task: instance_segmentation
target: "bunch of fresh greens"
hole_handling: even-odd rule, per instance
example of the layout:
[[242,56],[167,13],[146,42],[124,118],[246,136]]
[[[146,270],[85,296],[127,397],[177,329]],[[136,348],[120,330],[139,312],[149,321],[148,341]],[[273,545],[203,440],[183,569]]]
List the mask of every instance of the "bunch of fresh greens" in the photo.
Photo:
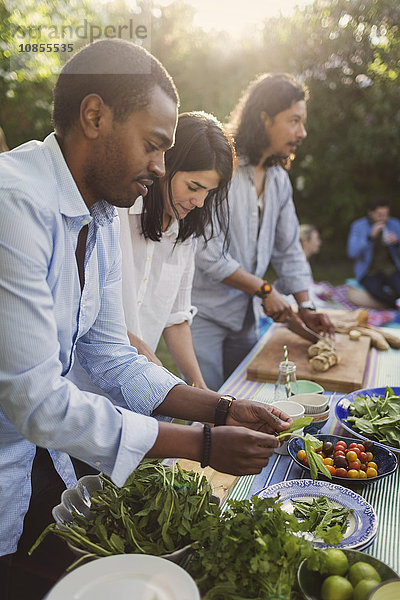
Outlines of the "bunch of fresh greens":
[[300,530],[300,525],[297,519],[282,510],[279,498],[269,498],[263,499],[253,496],[251,502],[247,500],[237,501],[229,499],[227,509],[220,517],[216,514],[209,515],[206,522],[199,523],[193,530],[193,538],[199,541],[194,545],[197,549],[195,558],[189,566],[189,571],[195,579],[203,595],[203,600],[265,600],[269,598],[279,598],[293,600],[296,596],[295,585],[297,569],[301,561],[307,557],[311,569],[319,570],[321,557],[319,552],[313,549],[312,544],[294,533]]
[[321,497],[302,500],[292,500],[294,507],[294,516],[305,520],[300,523],[301,530],[313,532],[316,538],[320,538],[328,544],[338,544],[343,538],[343,533],[347,526],[348,517],[353,511],[353,509],[348,509],[341,506],[339,507],[327,497],[323,496]]
[[183,470],[178,464],[168,467],[158,461],[145,459],[127,480],[124,486],[119,488],[106,477],[102,477],[103,489],[95,492],[91,497],[90,519],[75,513],[73,521],[70,525],[52,524],[47,527],[36,542],[31,551],[35,548],[50,531],[65,539],[74,546],[97,556],[104,556],[123,553],[145,553],[155,555],[170,553],[180,549],[191,542],[191,528],[210,514],[215,514],[218,519],[219,509],[215,504],[210,504],[211,488],[205,477],[195,473]]
[[357,396],[348,409],[352,415],[345,420],[353,424],[353,428],[363,434],[367,437],[371,437],[382,443],[393,447],[400,448],[400,396],[396,396],[390,387],[386,387],[385,396]]
[[[322,457],[315,452],[322,448],[323,442],[308,433],[305,437],[296,433],[296,437],[299,437],[304,440],[304,447],[307,459],[310,469],[311,478],[314,480],[318,478],[318,471],[330,479],[332,479],[331,474],[323,462]],[[301,429],[311,423],[313,417],[303,417],[294,421],[289,428],[283,431],[275,437],[279,439],[292,434],[297,430]]]

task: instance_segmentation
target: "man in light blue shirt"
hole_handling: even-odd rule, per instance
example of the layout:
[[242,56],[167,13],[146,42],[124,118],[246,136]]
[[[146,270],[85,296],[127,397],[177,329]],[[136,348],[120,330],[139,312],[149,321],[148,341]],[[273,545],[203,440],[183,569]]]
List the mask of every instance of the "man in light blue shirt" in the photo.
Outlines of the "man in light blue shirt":
[[[234,133],[239,160],[229,193],[229,248],[224,252],[224,236],[216,236],[205,245],[200,239],[197,248],[196,265],[191,302],[199,309],[192,325],[192,334],[196,355],[204,378],[209,388],[217,390],[255,344],[257,336],[253,304],[254,296],[261,298],[263,311],[275,321],[284,322],[288,317],[297,318],[288,303],[280,294],[293,294],[298,304],[300,319],[313,330],[333,333],[333,326],[328,317],[315,312],[308,290],[312,282],[312,274],[299,240],[299,226],[292,197],[292,188],[285,165],[306,136],[305,128],[307,91],[298,81],[286,74],[262,75],[248,87],[233,113],[231,126]],[[263,280],[270,262],[279,277],[276,287]]]
[[[52,478],[52,464],[45,464],[48,453],[36,452],[36,447],[48,448],[58,473],[67,486],[73,486],[76,480],[68,454],[109,475],[120,486],[144,457],[184,457],[208,463],[220,471],[238,474],[259,472],[279,443],[273,433],[288,427],[289,421],[284,414],[244,400],[225,403],[218,394],[189,387],[163,368],[148,361],[129,345],[122,309],[118,216],[114,207],[130,207],[139,195],[144,196],[155,177],[164,176],[164,151],[173,144],[178,100],[173,82],[160,63],[139,47],[120,40],[104,40],[85,47],[64,66],[55,88],[53,116],[55,131],[42,142],[30,142],[0,156],[0,197],[2,216],[0,223],[0,554],[11,568],[23,527],[24,549],[34,542],[25,533],[36,519],[35,486],[42,483],[41,472]],[[112,399],[79,390],[67,377],[75,354],[92,379]],[[203,429],[166,423],[165,416],[213,423],[223,407],[223,426],[212,430],[210,446],[203,443]],[[47,522],[51,521],[49,494],[42,494],[41,501]],[[19,598],[13,587],[8,594],[2,587],[2,599]],[[32,585],[29,600],[44,596]],[[2,577],[0,558],[0,579],[6,583],[7,573]],[[20,579],[30,580],[26,573]]]

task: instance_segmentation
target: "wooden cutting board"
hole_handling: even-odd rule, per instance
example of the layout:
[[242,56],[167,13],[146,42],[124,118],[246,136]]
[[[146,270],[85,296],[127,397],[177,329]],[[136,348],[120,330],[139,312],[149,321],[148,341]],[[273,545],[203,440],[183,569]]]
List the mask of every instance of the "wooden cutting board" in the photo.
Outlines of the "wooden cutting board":
[[258,381],[275,383],[278,373],[278,367],[283,358],[283,346],[288,345],[289,360],[295,362],[297,379],[306,379],[314,381],[324,387],[326,391],[341,392],[349,392],[362,388],[363,379],[371,340],[368,336],[363,336],[357,341],[350,340],[347,334],[336,334],[335,339],[336,350],[341,359],[341,363],[324,372],[314,371],[309,363],[307,351],[311,343],[295,334],[282,325],[275,324],[272,335],[250,364],[247,370],[247,379]]
[[180,466],[187,471],[193,471],[199,473],[203,472],[208,481],[210,482],[213,488],[213,494],[220,498],[221,505],[226,500],[230,492],[239,478],[240,477],[227,474],[221,473],[211,468],[213,467],[206,467],[204,470],[200,465],[200,463],[186,459],[180,459],[179,462]]

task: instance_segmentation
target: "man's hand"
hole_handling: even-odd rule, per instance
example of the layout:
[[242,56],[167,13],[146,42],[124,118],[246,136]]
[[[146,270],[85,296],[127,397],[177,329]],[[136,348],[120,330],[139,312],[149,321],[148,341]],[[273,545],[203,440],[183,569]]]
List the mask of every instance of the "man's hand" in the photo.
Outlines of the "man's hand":
[[272,291],[262,300],[262,304],[265,314],[270,317],[277,322],[285,322],[289,316],[293,316],[293,312],[289,304],[275,288],[272,288]]
[[369,236],[374,239],[381,233],[385,226],[385,222],[379,221],[381,222],[375,222],[372,226],[370,231]]
[[226,425],[242,426],[254,430],[269,434],[273,434],[288,429],[293,420],[284,413],[276,408],[256,402],[247,400],[235,400],[230,406],[226,421]]
[[259,473],[267,464],[274,451],[274,449],[281,444],[275,436],[248,429],[244,427],[238,427],[221,426],[212,429],[211,436],[210,466],[217,471],[241,476]]
[[333,324],[327,315],[323,313],[319,313],[306,308],[299,311],[299,315],[303,321],[309,328],[318,333],[322,333],[327,334],[331,337],[333,337],[335,333],[335,328]]
[[395,233],[387,231],[387,232],[384,233],[384,243],[387,245],[392,245],[397,244],[399,240],[398,239],[397,235]]

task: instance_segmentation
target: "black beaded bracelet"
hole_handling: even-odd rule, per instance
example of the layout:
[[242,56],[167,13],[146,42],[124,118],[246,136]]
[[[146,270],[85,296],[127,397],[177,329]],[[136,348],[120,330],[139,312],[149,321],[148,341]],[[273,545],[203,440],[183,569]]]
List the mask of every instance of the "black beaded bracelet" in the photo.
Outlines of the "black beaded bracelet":
[[203,443],[203,451],[201,461],[201,467],[204,468],[209,465],[211,446],[211,429],[209,424],[203,424],[203,434],[204,438]]

